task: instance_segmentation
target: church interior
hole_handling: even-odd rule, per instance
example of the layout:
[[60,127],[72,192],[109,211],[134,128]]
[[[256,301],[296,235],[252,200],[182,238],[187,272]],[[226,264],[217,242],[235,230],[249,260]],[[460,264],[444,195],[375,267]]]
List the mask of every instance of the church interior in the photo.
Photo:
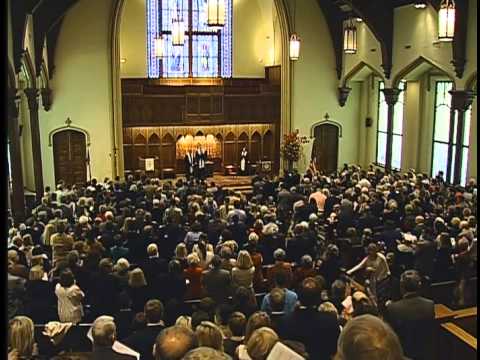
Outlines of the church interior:
[[[8,244],[9,359],[26,358],[74,359],[72,354],[100,354],[101,331],[116,331],[106,359],[191,359],[185,350],[181,357],[160,353],[163,332],[176,326],[168,316],[195,318],[206,295],[225,306],[207,286],[207,273],[216,270],[215,258],[223,259],[225,243],[233,240],[230,299],[235,303],[239,268],[244,249],[255,271],[252,285],[241,285],[251,291],[258,310],[267,311],[272,325],[260,325],[240,342],[226,332],[230,319],[205,318],[193,331],[199,351],[206,347],[216,349],[207,359],[377,359],[359,354],[348,341],[370,326],[374,338],[381,327],[392,339],[378,359],[447,359],[472,359],[476,356],[477,126],[477,0],[7,0]],[[264,308],[265,299],[272,301],[283,280],[268,274],[282,261],[281,250],[296,275],[307,255],[330,298],[315,305],[334,304],[340,330],[329,353],[326,334],[318,350],[309,336],[284,330],[307,300],[308,275],[289,287],[298,299],[296,310],[277,318]],[[431,324],[420,326],[438,346],[427,346],[396,322],[393,303],[405,301],[404,288],[418,277],[423,300],[432,302]],[[116,281],[124,275],[129,306],[118,305],[119,312],[102,312],[101,284],[114,285],[102,272],[107,258]],[[162,306],[162,319],[144,321],[158,332],[145,335],[158,350],[148,351],[136,342],[132,325],[135,313],[150,314],[147,308],[154,297]],[[152,288],[172,285],[170,263],[180,263],[187,285],[181,307],[167,306],[175,295]],[[44,317],[25,299],[40,287],[31,285],[41,256],[41,278],[51,286]],[[150,295],[137,307],[138,292],[130,291],[130,279],[139,268],[146,275]],[[34,326],[37,353],[20,348],[17,330],[26,323]],[[360,291],[377,308],[357,317],[347,314]],[[223,346],[215,347],[199,335],[206,322],[223,331]],[[44,330],[51,321],[56,332],[68,335],[64,347],[48,344]],[[246,337],[255,335],[261,341],[274,336],[276,340],[259,356]],[[77,285],[63,286],[63,276],[74,273],[82,299],[63,294]],[[433,270],[444,258],[442,240],[449,249],[449,270],[444,277]],[[387,297],[383,298],[383,261],[389,279],[398,278]],[[402,310],[405,318],[422,313],[427,305],[416,303]],[[351,292],[335,303],[333,293],[340,280]],[[329,278],[332,248],[338,252],[337,277]],[[189,258],[199,252],[201,272],[192,273]],[[303,325],[326,332],[328,320]],[[91,343],[85,343],[86,329],[98,330]],[[373,243],[380,250],[374,263],[369,251]],[[130,265],[118,276],[119,258]],[[177,249],[184,242],[186,254],[181,263]],[[250,235],[257,239],[259,252],[251,250]],[[192,284],[204,272],[195,297]],[[60,264],[77,255],[75,266]],[[210,231],[210,224],[221,224],[223,231]],[[231,355],[226,348],[237,340],[238,346]],[[265,278],[260,286],[255,281],[258,270]],[[119,325],[127,307],[131,318]],[[147,262],[158,256],[166,266]],[[366,229],[372,233],[372,242],[363,239]],[[118,255],[118,249],[128,249],[130,255]],[[80,319],[65,313],[81,311]],[[375,281],[366,280],[372,267]],[[22,296],[13,290],[21,282]],[[263,262],[255,263],[255,254],[260,254]]]

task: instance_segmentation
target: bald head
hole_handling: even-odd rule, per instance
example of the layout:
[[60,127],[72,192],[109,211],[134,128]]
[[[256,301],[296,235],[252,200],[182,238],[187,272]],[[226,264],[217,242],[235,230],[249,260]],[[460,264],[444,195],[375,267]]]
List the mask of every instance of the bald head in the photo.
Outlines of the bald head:
[[161,331],[156,340],[154,353],[156,360],[179,360],[183,358],[187,352],[196,347],[196,338],[194,333],[192,330],[182,326],[174,325],[176,326],[169,327]]

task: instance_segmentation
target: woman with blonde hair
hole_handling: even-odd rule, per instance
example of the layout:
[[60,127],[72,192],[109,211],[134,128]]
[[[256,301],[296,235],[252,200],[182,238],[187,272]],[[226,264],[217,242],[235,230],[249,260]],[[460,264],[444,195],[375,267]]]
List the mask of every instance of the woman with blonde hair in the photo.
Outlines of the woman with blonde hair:
[[203,294],[202,281],[202,277],[203,269],[200,265],[200,259],[196,253],[192,253],[187,256],[188,266],[184,271],[184,275],[186,280],[187,288],[186,299],[197,299],[201,298]]
[[272,324],[271,319],[267,313],[262,311],[257,311],[249,317],[246,325],[245,330],[244,344],[238,346],[235,352],[235,358],[241,360],[252,360],[247,350],[247,345],[254,332],[258,329],[263,328],[271,328]]
[[249,252],[245,250],[241,250],[238,255],[236,266],[232,270],[232,285],[234,289],[242,286],[253,291],[253,279],[255,271],[255,267]]
[[150,288],[148,285],[143,272],[142,269],[137,267],[131,271],[128,276],[128,282],[127,293],[130,298],[131,302],[131,307],[134,313],[141,312],[143,311],[145,303],[149,300],[150,296]]
[[183,269],[186,269],[188,266],[187,255],[188,257],[188,252],[186,244],[182,242],[181,242],[176,246],[175,251],[174,260],[175,260],[179,261],[182,266]]
[[8,344],[9,358],[18,359],[30,359],[37,355],[38,355],[38,350],[34,337],[34,324],[32,320],[25,316],[16,316],[9,322],[8,337]]
[[130,264],[127,259],[123,258],[119,258],[113,268],[114,272],[113,274],[119,281],[122,287],[125,288],[128,286],[129,276],[129,272]]
[[246,345],[247,352],[252,360],[265,360],[274,346],[279,340],[279,338],[275,331],[270,328],[266,327],[262,327],[256,330],[255,330],[247,342]]
[[223,336],[222,332],[218,326],[213,323],[209,321],[202,321],[196,328],[195,332],[199,346],[209,347],[222,352],[224,351]]
[[55,224],[51,223],[50,223],[45,226],[42,236],[41,234],[41,241],[44,246],[50,247],[51,245],[51,239],[52,235],[56,233],[56,228]]

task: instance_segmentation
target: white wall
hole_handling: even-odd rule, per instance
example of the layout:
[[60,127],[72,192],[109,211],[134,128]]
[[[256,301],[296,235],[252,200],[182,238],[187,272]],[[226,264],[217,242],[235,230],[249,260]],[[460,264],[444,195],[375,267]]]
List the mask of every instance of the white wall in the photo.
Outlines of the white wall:
[[80,0],[66,15],[63,21],[62,29],[59,35],[55,56],[56,70],[50,84],[53,90],[53,101],[51,110],[47,112],[40,108],[40,123],[42,154],[45,185],[54,185],[53,147],[48,146],[48,136],[51,131],[63,126],[68,116],[72,121],[72,125],[79,127],[87,131],[91,137],[90,153],[93,176],[99,178],[112,176],[110,152],[112,148],[111,119],[111,85],[109,56],[110,52],[109,39],[111,31],[109,27],[113,0],[94,1],[90,0]]
[[343,76],[347,75],[354,67],[362,61],[370,65],[380,73],[383,74],[381,50],[380,44],[375,37],[368,26],[363,22],[359,23],[356,23],[357,29],[358,48],[356,54],[344,54],[344,67]]
[[[361,86],[352,82],[352,90],[349,96],[347,105],[343,108],[339,106],[337,98],[338,80],[336,76],[333,46],[324,16],[316,0],[304,0],[297,3],[296,14],[297,18],[296,25],[297,31],[302,40],[300,59],[293,64],[293,76],[292,129],[298,129],[302,135],[309,135],[311,125],[323,120],[325,114],[329,113],[330,119],[341,124],[343,129],[343,136],[339,142],[339,155],[338,166],[341,167],[343,163],[356,163],[360,159],[358,150],[360,118],[359,114]],[[305,169],[309,162],[313,140],[305,148],[305,158],[299,163],[299,169]]]

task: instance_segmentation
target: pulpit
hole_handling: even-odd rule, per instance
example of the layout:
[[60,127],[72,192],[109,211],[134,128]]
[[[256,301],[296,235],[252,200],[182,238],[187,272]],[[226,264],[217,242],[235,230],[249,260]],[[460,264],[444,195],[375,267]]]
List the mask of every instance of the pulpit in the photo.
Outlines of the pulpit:
[[140,169],[144,171],[147,176],[154,177],[158,177],[159,175],[160,165],[160,161],[159,157],[144,158],[140,157],[139,156],[138,161]]

